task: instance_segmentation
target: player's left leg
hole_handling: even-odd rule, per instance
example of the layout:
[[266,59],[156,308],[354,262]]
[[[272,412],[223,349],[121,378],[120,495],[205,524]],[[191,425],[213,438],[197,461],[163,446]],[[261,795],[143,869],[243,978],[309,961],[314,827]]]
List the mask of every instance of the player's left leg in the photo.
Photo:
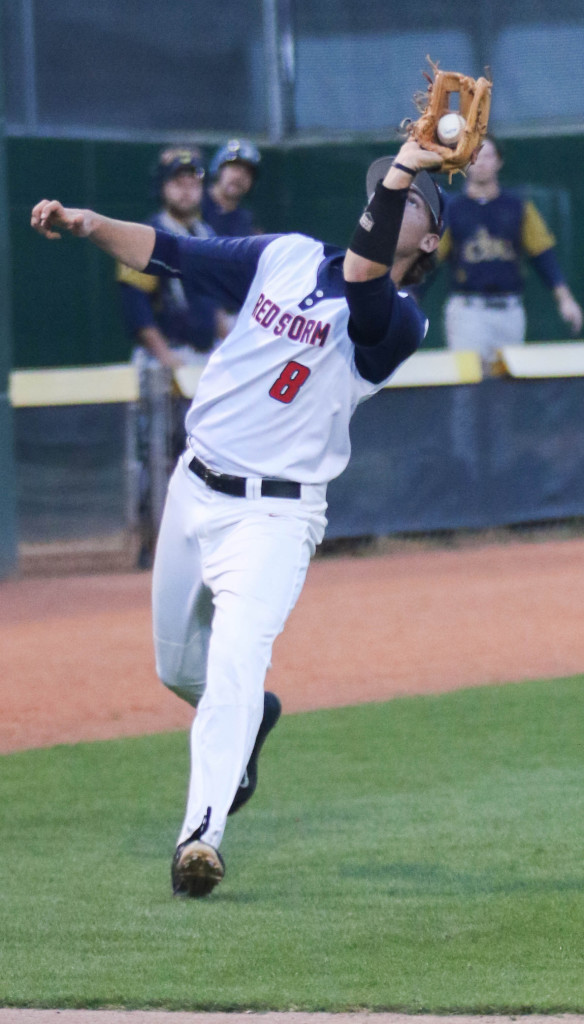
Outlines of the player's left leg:
[[235,813],[249,801],[253,795],[257,786],[258,776],[258,762],[260,753],[267,737],[279,720],[281,713],[281,703],[277,695],[269,691],[265,691],[263,714],[252,752],[243,776],[235,795],[228,813],[231,815]]
[[310,559],[324,529],[324,515],[296,515],[291,512],[292,501],[280,501],[278,512],[272,511],[275,502],[262,499],[258,502],[218,497],[204,548],[205,578],[213,591],[215,608],[207,667],[207,683],[191,732],[191,772],[187,808],[179,843],[185,842],[205,822],[204,840],[217,849],[222,838],[227,816],[255,743],[264,708],[263,687],[274,640],[281,631],[302,587]]

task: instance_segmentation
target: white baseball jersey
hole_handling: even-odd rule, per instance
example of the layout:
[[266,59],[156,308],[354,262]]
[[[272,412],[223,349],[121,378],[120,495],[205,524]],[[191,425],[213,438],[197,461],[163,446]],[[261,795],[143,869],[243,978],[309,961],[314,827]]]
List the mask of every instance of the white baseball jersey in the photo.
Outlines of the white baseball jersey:
[[[428,325],[413,299],[395,289],[388,278],[347,287],[342,270],[344,252],[303,235],[259,236],[243,239],[220,238],[207,240],[172,238],[160,231],[148,271],[182,277],[185,290],[195,285],[227,306],[242,306],[233,330],[209,359],[186,419],[187,440],[194,453],[213,470],[238,476],[273,477],[309,484],[324,484],[341,473],[350,456],[349,421],[358,403],[382,388],[398,365],[418,347]],[[351,326],[354,314],[367,317],[368,301],[375,312],[372,319],[373,339],[367,337],[367,328]]]

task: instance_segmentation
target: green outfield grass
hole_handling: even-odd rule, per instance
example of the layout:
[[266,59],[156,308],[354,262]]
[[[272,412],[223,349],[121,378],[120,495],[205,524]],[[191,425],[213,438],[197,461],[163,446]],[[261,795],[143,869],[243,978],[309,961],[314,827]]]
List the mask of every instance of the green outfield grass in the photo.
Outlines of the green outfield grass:
[[174,900],[170,895],[169,865],[182,815],[187,773],[187,736],[182,733],[29,752],[1,757],[0,1005],[165,1007],[177,1009],[291,1009],[336,1011],[361,1008],[413,1011],[527,1012],[584,1011],[584,683],[581,678],[474,689],[451,694],[284,717],[262,754],[260,783],[254,800],[229,822],[222,849],[228,866],[225,880],[207,901]]

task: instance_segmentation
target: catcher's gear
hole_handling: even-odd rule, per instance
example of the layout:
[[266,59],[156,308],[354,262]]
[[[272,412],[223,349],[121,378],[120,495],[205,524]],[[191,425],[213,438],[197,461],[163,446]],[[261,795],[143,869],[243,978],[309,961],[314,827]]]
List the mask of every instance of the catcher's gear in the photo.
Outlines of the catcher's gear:
[[[428,58],[434,78],[425,73],[428,83],[427,91],[416,99],[422,112],[420,117],[407,125],[407,130],[423,149],[434,151],[441,160],[440,171],[452,174],[465,169],[471,161],[474,153],[480,146],[486,134],[488,125],[492,83],[484,77],[475,79],[456,72],[443,72]],[[457,111],[464,119],[466,123],[454,148],[442,144],[437,137],[437,124],[444,115],[455,111],[450,109],[450,96],[455,93],[459,94],[459,106]]]

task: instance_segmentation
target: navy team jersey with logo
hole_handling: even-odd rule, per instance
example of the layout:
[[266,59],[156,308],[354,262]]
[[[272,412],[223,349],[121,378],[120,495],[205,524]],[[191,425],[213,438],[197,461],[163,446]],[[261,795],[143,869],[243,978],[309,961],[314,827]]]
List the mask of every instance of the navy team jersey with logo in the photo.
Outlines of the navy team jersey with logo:
[[490,295],[503,294],[520,294],[524,287],[521,262],[524,256],[530,259],[545,283],[551,288],[565,281],[555,254],[555,241],[533,203],[508,190],[503,190],[496,198],[489,200],[476,200],[463,193],[450,200],[445,211],[445,230],[439,246],[439,259],[448,260],[451,271],[451,290],[458,293]]
[[225,305],[241,306],[234,328],[208,361],[186,420],[188,442],[195,453],[213,470],[240,476],[274,477],[322,485],[337,476],[345,467],[350,456],[349,422],[356,405],[382,388],[399,364],[416,350],[427,329],[427,321],[413,299],[395,288],[388,274],[365,283],[346,283],[343,277],[344,251],[300,234],[209,239],[177,238],[159,231],[147,273],[181,277],[187,297],[191,288],[203,292]]

